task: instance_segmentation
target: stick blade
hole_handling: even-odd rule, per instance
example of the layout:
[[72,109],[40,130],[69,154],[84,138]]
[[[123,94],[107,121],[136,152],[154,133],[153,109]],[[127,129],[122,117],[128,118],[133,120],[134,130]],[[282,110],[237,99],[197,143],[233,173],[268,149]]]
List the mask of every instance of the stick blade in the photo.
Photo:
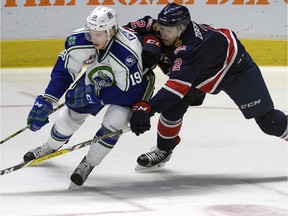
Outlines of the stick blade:
[[76,184],[71,181],[69,186],[68,190],[73,191],[71,190],[76,190],[82,187]]

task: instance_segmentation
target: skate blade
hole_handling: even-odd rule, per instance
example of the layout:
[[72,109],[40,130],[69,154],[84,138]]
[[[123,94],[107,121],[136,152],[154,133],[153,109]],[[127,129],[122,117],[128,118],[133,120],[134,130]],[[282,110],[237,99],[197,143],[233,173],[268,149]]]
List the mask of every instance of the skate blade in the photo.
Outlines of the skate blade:
[[145,167],[138,164],[136,165],[135,170],[138,171],[145,171],[156,170],[165,166],[165,163],[160,163],[160,164],[150,167]]
[[82,187],[78,185],[77,185],[71,181],[70,185],[69,186],[68,190],[76,190],[80,188]]

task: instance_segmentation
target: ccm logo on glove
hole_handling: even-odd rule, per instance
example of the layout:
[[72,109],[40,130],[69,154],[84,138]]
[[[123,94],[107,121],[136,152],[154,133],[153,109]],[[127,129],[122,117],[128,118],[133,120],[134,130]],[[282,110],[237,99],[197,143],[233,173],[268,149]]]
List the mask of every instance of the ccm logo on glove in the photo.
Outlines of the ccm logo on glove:
[[131,131],[137,135],[138,136],[143,133],[151,129],[150,120],[150,116],[154,114],[151,106],[148,102],[142,101],[135,104],[132,109],[132,114],[130,120],[130,125]]
[[161,46],[160,42],[159,41],[155,36],[148,36],[144,37],[144,44],[151,44],[156,46],[160,48]]
[[151,109],[150,107],[138,105],[134,105],[132,109],[133,113],[135,111],[141,111],[148,112],[149,113]]

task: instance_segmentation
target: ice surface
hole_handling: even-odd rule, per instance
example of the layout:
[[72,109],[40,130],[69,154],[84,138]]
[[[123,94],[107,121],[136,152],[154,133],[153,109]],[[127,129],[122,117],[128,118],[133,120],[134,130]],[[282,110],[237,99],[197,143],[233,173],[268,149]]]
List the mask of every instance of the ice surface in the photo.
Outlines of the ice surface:
[[[1,215],[6,216],[94,216],[98,215],[119,216],[240,216],[287,216],[287,143],[279,138],[266,135],[261,131],[253,120],[246,120],[241,113],[227,95],[221,93],[215,96],[208,94],[202,107],[190,108],[186,114],[181,132],[182,142],[175,150],[171,159],[164,168],[149,172],[138,172],[134,170],[137,157],[151,148],[156,144],[156,127],[158,115],[152,117],[152,129],[143,135],[138,137],[129,132],[124,134],[115,147],[99,166],[95,168],[82,188],[75,190],[68,190],[70,183],[70,175],[87,152],[89,147],[84,148],[47,161],[33,167],[29,167],[1,176]],[[26,126],[27,115],[37,95],[42,94],[49,80],[50,68],[14,68],[1,70],[1,140]],[[1,170],[20,163],[24,154],[29,150],[43,144],[59,111],[50,117],[50,123],[38,132],[34,133],[28,130],[1,145]],[[282,110],[287,114],[287,67],[263,67],[262,71],[276,108]],[[103,112],[95,117],[91,116],[75,134],[66,147],[92,138],[99,127],[103,116]],[[167,78],[157,71],[157,90]]]

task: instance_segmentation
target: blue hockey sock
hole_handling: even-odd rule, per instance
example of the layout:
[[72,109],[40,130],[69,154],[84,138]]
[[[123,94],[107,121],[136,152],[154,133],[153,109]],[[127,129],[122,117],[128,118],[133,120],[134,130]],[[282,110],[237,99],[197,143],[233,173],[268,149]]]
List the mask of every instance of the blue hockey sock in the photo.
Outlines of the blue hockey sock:
[[[102,145],[106,147],[111,149],[111,148],[115,147],[114,146],[117,142],[120,136],[121,135],[114,135],[116,136],[106,138],[98,142]],[[102,126],[97,132],[95,136],[98,137],[100,137],[109,133],[111,133],[111,131]]]

